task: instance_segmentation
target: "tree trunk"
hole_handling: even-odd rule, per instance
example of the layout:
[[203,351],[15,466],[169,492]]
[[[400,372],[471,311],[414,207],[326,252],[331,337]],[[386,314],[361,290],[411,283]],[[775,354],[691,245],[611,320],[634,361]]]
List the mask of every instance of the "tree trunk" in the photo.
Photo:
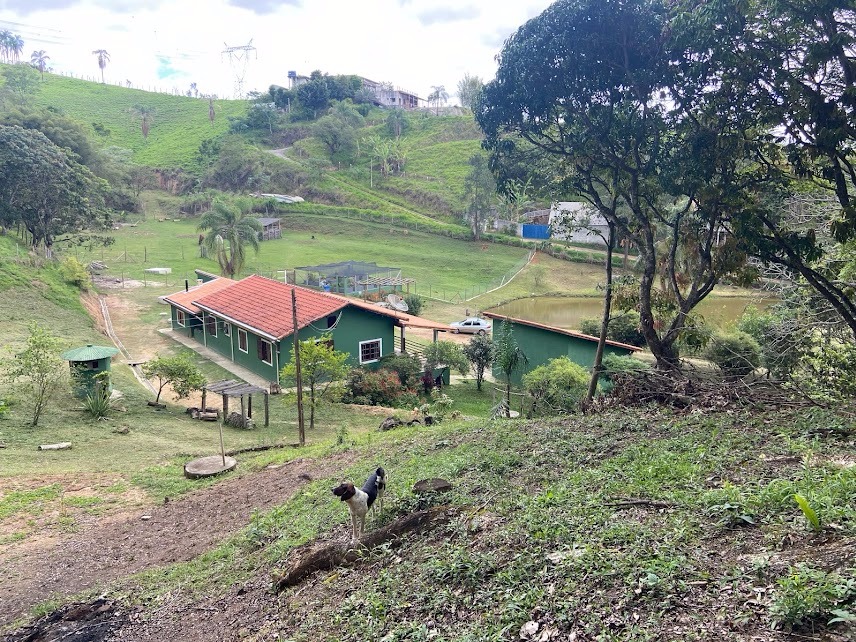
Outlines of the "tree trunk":
[[646,247],[642,248],[643,272],[640,282],[640,301],[639,308],[641,329],[649,348],[656,360],[657,369],[674,371],[680,368],[680,359],[674,345],[674,337],[666,341],[661,339],[656,329],[652,310],[651,293],[656,277],[656,266],[653,237],[651,237]]
[[606,264],[606,286],[604,298],[604,307],[601,328],[589,385],[587,392],[582,404],[584,408],[590,404],[595,393],[602,370],[602,361],[608,330],[611,312],[612,294],[612,285],[613,269],[612,265],[615,231],[614,223],[608,222],[608,230]]
[[310,424],[309,426],[310,430],[314,429],[315,407],[315,388],[314,383],[310,385]]

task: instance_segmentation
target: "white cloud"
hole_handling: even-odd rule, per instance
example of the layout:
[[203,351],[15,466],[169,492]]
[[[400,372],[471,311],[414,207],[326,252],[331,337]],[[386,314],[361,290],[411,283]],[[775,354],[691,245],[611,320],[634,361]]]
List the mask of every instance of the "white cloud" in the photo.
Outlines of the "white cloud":
[[[389,81],[426,97],[432,85],[444,85],[451,95],[464,72],[492,79],[496,66],[494,59],[506,37],[521,24],[550,4],[550,0],[538,0],[525,4],[510,1],[472,0],[458,7],[447,0],[364,0],[360,2],[337,0],[183,0],[171,2],[120,0],[0,0],[0,28],[18,33],[25,39],[25,59],[32,50],[45,49],[56,71],[101,78],[93,50],[106,49],[111,55],[105,73],[106,81],[124,85],[128,79],[137,87],[186,90],[191,82],[197,83],[200,92],[232,96],[236,78],[245,66],[245,89],[266,90],[270,84],[287,84],[288,69],[307,74],[316,68],[329,73],[353,73],[377,80]],[[245,60],[223,53],[227,48],[251,44]]]

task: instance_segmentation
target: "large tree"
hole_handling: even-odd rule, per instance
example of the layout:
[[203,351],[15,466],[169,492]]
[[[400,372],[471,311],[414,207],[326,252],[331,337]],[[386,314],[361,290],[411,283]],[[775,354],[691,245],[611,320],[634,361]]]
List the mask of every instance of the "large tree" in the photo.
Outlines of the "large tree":
[[[809,0],[799,3],[788,0],[756,0],[750,3],[732,0],[720,3],[706,2],[706,11],[683,11],[674,32],[687,50],[702,56],[710,72],[705,97],[731,95],[721,103],[720,113],[750,116],[756,123],[754,130],[746,130],[759,165],[780,171],[778,184],[767,189],[767,207],[758,209],[757,216],[728,227],[743,247],[768,265],[776,265],[798,275],[824,299],[856,337],[856,309],[851,286],[821,255],[835,252],[835,241],[844,243],[856,237],[856,39],[856,6],[839,0]],[[806,182],[834,194],[839,206],[811,219],[793,216],[786,197],[806,190]]]
[[[729,122],[710,110],[689,111],[681,101],[682,94],[703,89],[708,81],[701,67],[682,68],[683,52],[675,50],[670,36],[670,4],[660,0],[561,0],[524,25],[508,40],[499,58],[498,76],[483,89],[475,116],[486,134],[485,146],[491,153],[492,168],[505,180],[507,167],[519,168],[519,154],[530,151],[549,159],[555,187],[562,196],[577,195],[595,207],[624,237],[631,239],[639,250],[641,267],[638,296],[642,330],[659,366],[672,369],[679,365],[678,345],[693,309],[711,291],[721,277],[740,271],[745,258],[734,245],[719,246],[716,235],[726,218],[747,216],[755,179],[747,168],[739,123]],[[664,292],[656,291],[658,281],[664,285]]]
[[0,126],[0,218],[8,223],[22,223],[30,233],[34,249],[43,244],[46,256],[51,258],[54,239],[59,234],[95,226],[102,226],[107,221],[101,205],[105,184],[85,167],[76,162],[68,151],[55,145],[41,132],[16,126]]
[[479,240],[484,229],[485,222],[497,200],[496,195],[496,180],[489,169],[487,159],[481,152],[469,157],[468,163],[470,170],[464,181],[464,197],[467,205],[465,215],[472,227],[474,238]]
[[231,201],[220,198],[214,201],[212,209],[205,213],[200,220],[199,229],[207,232],[203,241],[206,248],[213,252],[220,266],[221,274],[230,278],[240,274],[245,261],[247,246],[258,252],[259,246],[259,234],[263,229],[259,220],[251,215],[251,202],[247,199],[235,199]]
[[471,75],[467,72],[457,85],[457,92],[462,106],[469,109],[474,110],[477,104],[480,93],[484,85],[482,77]]

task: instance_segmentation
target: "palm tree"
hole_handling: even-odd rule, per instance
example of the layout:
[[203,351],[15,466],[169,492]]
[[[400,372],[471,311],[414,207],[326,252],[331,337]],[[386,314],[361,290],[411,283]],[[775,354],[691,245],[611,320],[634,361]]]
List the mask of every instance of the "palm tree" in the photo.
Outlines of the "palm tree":
[[428,97],[429,104],[433,102],[436,108],[436,115],[439,115],[439,109],[441,104],[445,104],[449,97],[448,93],[443,85],[438,86],[432,86],[432,91]]
[[141,129],[144,139],[147,139],[154,112],[152,108],[142,105],[136,105],[130,109],[131,113],[141,120]]
[[13,54],[17,43],[20,39],[20,37],[7,30],[2,30],[0,33],[0,62],[12,63],[13,58]]
[[251,215],[251,202],[247,199],[236,199],[232,202],[219,198],[214,201],[212,208],[202,216],[198,229],[207,231],[203,241],[206,248],[215,253],[222,275],[231,278],[240,273],[245,261],[245,251],[248,244],[257,254],[259,247],[259,235],[263,229],[261,223]]
[[43,81],[43,75],[47,68],[47,61],[51,59],[46,54],[45,50],[39,50],[35,51],[31,54],[31,65],[38,69],[40,72]]
[[98,59],[98,65],[101,71],[102,79],[102,84],[104,84],[104,70],[107,64],[110,60],[110,55],[105,49],[99,49],[92,52],[93,55],[97,55]]
[[511,399],[511,378],[515,370],[520,366],[528,363],[528,359],[514,338],[511,324],[506,317],[500,325],[498,334],[494,338],[495,351],[494,356],[494,364],[502,373],[505,377],[506,388],[505,393],[505,406],[504,410],[506,417],[510,417]]
[[23,51],[24,47],[24,41],[20,35],[16,34],[12,36],[10,44],[11,55],[13,62],[18,62]]

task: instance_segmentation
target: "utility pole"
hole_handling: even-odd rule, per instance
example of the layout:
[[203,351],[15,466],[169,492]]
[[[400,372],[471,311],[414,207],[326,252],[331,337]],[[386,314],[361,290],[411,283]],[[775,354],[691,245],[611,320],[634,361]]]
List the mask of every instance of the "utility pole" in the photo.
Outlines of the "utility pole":
[[303,405],[302,395],[303,389],[299,351],[298,324],[296,297],[296,289],[293,285],[292,290],[293,324],[293,336],[294,354],[296,374],[297,396],[298,419],[299,441],[300,447],[305,446],[305,435]]
[[223,55],[228,56],[229,62],[234,74],[236,98],[244,98],[244,82],[248,64],[252,52],[257,60],[257,50],[252,44],[252,38],[247,45],[237,46],[230,46],[224,42],[225,48],[221,53],[221,60]]

